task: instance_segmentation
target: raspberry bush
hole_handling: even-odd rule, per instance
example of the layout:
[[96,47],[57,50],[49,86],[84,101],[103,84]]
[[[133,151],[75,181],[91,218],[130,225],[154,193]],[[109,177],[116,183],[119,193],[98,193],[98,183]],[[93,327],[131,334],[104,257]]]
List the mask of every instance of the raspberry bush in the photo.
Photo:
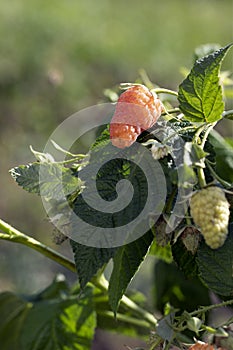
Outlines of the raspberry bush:
[[[229,124],[233,117],[233,111],[228,107],[233,85],[229,72],[220,73],[221,64],[231,45],[214,50],[208,46],[209,54],[196,59],[190,72],[178,87],[178,92],[157,86],[143,73],[135,83],[123,84],[110,95],[119,97],[105,126],[96,131],[96,138],[86,155],[66,150],[53,141],[54,154],[33,151],[35,162],[13,168],[10,172],[17,184],[30,193],[38,193],[49,208],[48,215],[52,224],[62,229],[56,235],[57,244],[69,239],[74,259],[70,260],[56,251],[0,220],[0,239],[23,244],[36,250],[77,274],[77,282],[71,287],[60,274],[46,290],[32,296],[20,296],[10,292],[0,293],[0,342],[2,350],[50,350],[63,349],[90,350],[96,328],[138,337],[146,341],[148,349],[233,349],[233,298],[233,225],[232,221],[233,183],[233,153],[232,142],[223,138],[217,131],[218,123],[228,119]],[[81,227],[72,221],[72,213],[95,228],[100,227],[109,230],[128,224],[128,219],[136,220],[151,197],[160,195],[150,187],[150,179],[159,175],[153,169],[159,169],[163,172],[165,180],[158,179],[160,187],[166,186],[164,206],[161,199],[156,208],[148,212],[136,226],[130,227],[126,235],[125,244],[101,247],[82,244],[75,238],[78,234],[86,236]],[[155,258],[153,305],[148,306],[140,292],[130,291],[128,287],[143,261],[149,255]],[[122,195],[124,200],[131,196],[129,188],[117,187],[122,179],[130,181],[134,192],[126,208],[120,208],[116,214],[112,212],[111,203]],[[211,313],[221,307],[228,308],[228,318],[216,323],[211,320]],[[96,188],[100,198],[95,209],[84,200],[93,197]],[[106,266],[111,259],[114,263],[108,281],[104,276]],[[142,235],[132,239],[145,221],[147,229]],[[102,165],[93,181],[93,170],[101,161]],[[67,156],[61,161],[54,158],[58,152]],[[105,212],[100,210],[103,201],[107,203]],[[143,173],[143,169],[150,169],[149,175]],[[157,168],[149,167],[156,164]],[[130,153],[130,159],[125,156]]]

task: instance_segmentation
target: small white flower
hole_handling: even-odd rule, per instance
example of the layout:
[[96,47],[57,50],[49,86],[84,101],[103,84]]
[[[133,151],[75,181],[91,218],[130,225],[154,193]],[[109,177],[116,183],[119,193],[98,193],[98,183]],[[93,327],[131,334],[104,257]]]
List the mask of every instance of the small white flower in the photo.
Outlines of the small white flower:
[[162,144],[157,141],[155,141],[151,147],[152,157],[156,160],[163,158],[169,154],[170,153],[170,149],[169,146]]

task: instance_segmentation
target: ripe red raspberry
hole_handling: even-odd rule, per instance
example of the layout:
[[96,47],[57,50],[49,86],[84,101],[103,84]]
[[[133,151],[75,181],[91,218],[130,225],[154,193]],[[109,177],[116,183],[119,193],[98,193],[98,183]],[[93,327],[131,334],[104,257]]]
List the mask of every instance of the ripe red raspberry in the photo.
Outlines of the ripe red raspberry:
[[194,344],[190,347],[189,348],[188,350],[215,350],[215,348],[213,346],[206,343],[200,342],[198,342]]
[[114,115],[110,124],[110,137],[113,145],[119,148],[123,148],[128,147],[134,143],[143,130],[147,130],[154,125],[160,116],[163,110],[162,102],[158,99],[155,93],[151,92],[148,88],[143,85],[134,85],[119,96]]

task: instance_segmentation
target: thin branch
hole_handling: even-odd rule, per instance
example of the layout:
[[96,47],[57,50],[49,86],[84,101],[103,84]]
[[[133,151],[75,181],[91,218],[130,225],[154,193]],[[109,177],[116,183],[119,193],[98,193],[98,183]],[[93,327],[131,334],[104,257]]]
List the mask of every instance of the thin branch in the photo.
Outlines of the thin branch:
[[[4,233],[0,233],[0,239],[22,244],[27,246],[39,252],[45,256],[65,267],[71,271],[76,273],[76,268],[74,262],[67,258],[56,251],[35,239],[21,232],[7,223],[0,219],[0,229]],[[157,323],[156,318],[150,313],[139,306],[129,298],[124,295],[121,300],[120,305],[126,307],[124,308],[129,309],[146,321],[152,326],[155,327]],[[107,294],[108,290],[109,283],[105,278],[103,274],[99,276],[94,276],[90,282],[95,286]]]

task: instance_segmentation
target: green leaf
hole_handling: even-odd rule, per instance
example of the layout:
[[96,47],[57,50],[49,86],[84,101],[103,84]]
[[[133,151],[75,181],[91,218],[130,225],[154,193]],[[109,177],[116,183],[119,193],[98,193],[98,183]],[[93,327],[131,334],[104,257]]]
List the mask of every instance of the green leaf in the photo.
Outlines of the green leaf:
[[149,253],[149,254],[154,256],[158,259],[160,259],[168,263],[171,263],[173,259],[172,254],[170,242],[171,237],[169,236],[171,235],[166,234],[166,229],[167,223],[161,216],[154,226],[152,226],[152,231],[154,235],[154,239],[150,248]]
[[192,311],[201,305],[209,305],[210,302],[208,289],[202,284],[198,278],[187,279],[184,274],[177,266],[175,263],[168,264],[161,260],[155,263],[154,277],[153,298],[156,310],[163,312],[166,304],[169,303],[175,308],[182,310]]
[[[135,165],[133,162],[126,159],[117,158],[117,154],[112,156],[113,159],[106,161],[97,174],[97,178],[93,178],[93,173],[95,173],[95,167],[97,163],[104,155],[102,155],[103,150],[101,148],[99,157],[96,157],[95,161],[92,161],[83,169],[78,173],[81,179],[86,179],[85,183],[86,187],[81,195],[76,200],[74,204],[74,211],[83,221],[88,223],[93,226],[93,231],[97,227],[104,227],[109,228],[122,226],[135,219],[139,215],[145,204],[148,196],[147,181],[145,174],[142,171],[139,166]],[[129,204],[125,206],[122,210],[110,212],[111,202],[115,200],[118,195],[116,190],[118,182],[123,179],[127,179],[131,183],[134,190],[133,197]],[[98,196],[102,197],[106,204],[106,211],[96,209],[87,204],[83,197],[92,199],[96,192],[96,187],[98,192]],[[127,201],[127,196],[126,192],[121,191],[121,196],[122,200]],[[74,225],[74,230],[81,228]],[[114,153],[115,148],[113,150]]]
[[214,122],[221,119],[224,108],[222,88],[219,82],[219,71],[224,58],[231,45],[227,45],[227,46],[216,51],[196,61],[190,73],[183,82],[179,86],[178,98],[180,105],[180,110],[184,113],[184,118],[192,122]]
[[219,176],[223,179],[231,183],[233,183],[233,148],[230,143],[225,140],[216,130],[212,130],[209,136],[209,140],[212,145],[213,145],[216,155],[216,171]]
[[[106,148],[99,142],[91,152],[89,164],[78,173],[78,176],[85,181],[85,188],[82,193],[78,196],[74,203],[74,213],[76,214],[72,219],[72,237],[78,237],[74,240],[85,245],[86,241],[91,246],[103,247],[106,248],[120,246],[129,242],[139,237],[140,231],[147,232],[149,228],[149,218],[150,212],[158,211],[159,205],[163,205],[165,195],[164,191],[165,183],[164,177],[161,170],[161,178],[157,171],[161,168],[153,165],[153,160],[149,151],[145,148],[137,145],[136,143],[126,150],[121,150],[111,145],[108,139]],[[146,210],[149,204],[151,210]],[[141,214],[144,209],[145,215]],[[133,235],[136,231],[137,236]]]
[[52,285],[38,295],[33,297],[23,298],[17,296],[12,293],[4,293],[0,295],[0,310],[1,314],[0,329],[0,339],[1,349],[7,350],[11,350],[15,349],[20,350],[68,350],[88,350],[90,349],[96,326],[96,316],[93,308],[92,299],[92,288],[87,288],[80,298],[79,296],[70,294],[67,286],[63,278],[63,281],[55,280]]
[[233,224],[231,224],[229,228],[229,232],[228,237],[223,246],[216,250],[212,249],[206,245],[203,241],[198,250],[197,264],[199,269],[200,277],[204,284],[210,289],[216,293],[223,296],[233,296]]
[[55,299],[47,301],[42,301],[34,304],[24,323],[21,335],[21,342],[23,350],[41,350],[39,349],[50,350],[59,349],[64,350],[68,349],[73,350],[89,350],[93,339],[96,322],[92,304],[90,290],[88,296],[88,291],[80,300],[70,299]]
[[24,187],[22,188],[31,193],[35,193],[48,198],[52,198],[58,200],[63,199],[65,194],[67,195],[75,191],[80,191],[83,184],[78,177],[74,176],[72,170],[61,165],[56,163],[31,163],[33,164],[19,166],[14,168],[10,170],[11,176],[15,179],[19,186]]
[[93,151],[93,150],[98,151],[98,149],[103,147],[109,143],[110,137],[109,126],[107,126],[101,133],[99,137],[97,137],[97,138],[93,144],[91,145],[90,150]]
[[114,313],[116,313],[120,301],[128,285],[135,274],[146,255],[154,237],[151,231],[148,231],[147,233],[135,241],[119,248],[113,260],[114,264],[113,270],[111,276],[109,283],[109,302]]
[[103,266],[105,264],[114,256],[116,249],[112,248],[106,249],[108,248],[98,248],[86,246],[82,245],[70,239],[70,243],[73,250],[75,263],[76,267],[81,288],[84,288],[85,286],[92,278]]
[[30,308],[30,304],[23,300],[19,297],[10,292],[5,292],[0,294],[0,342],[2,350],[11,350],[15,349],[22,350],[19,347],[19,340],[24,320]]
[[193,168],[195,165],[200,163],[200,159],[204,157],[206,154],[205,152],[199,153],[201,152],[198,153],[194,146],[192,142],[185,142],[184,146],[183,147],[183,156],[182,154],[183,159],[181,160],[180,158],[180,163],[178,167],[171,172],[171,181],[176,184],[178,184],[178,187],[185,188],[193,187],[193,186],[196,182],[196,176],[194,171]]
[[15,349],[20,350],[52,350],[56,349],[63,350],[90,350],[91,345],[95,330],[96,324],[96,316],[93,309],[92,298],[92,289],[88,288],[80,297],[70,294],[69,289],[63,277],[58,277],[49,287],[37,295],[22,298],[17,296],[12,293],[4,293],[0,294],[0,310],[1,314],[0,325],[0,339],[1,349],[7,350],[11,350]]
[[172,245],[172,252],[174,260],[185,275],[187,277],[192,278],[196,276],[197,276],[198,272],[196,261],[196,255],[187,249],[183,242],[181,238],[179,237],[175,244]]
[[167,315],[160,320],[157,327],[156,328],[156,332],[161,338],[170,342],[173,339],[174,335],[174,331],[172,326],[174,319],[175,314],[174,312],[168,315]]
[[171,263],[173,259],[172,255],[171,248],[170,244],[164,245],[166,246],[161,246],[157,244],[156,240],[154,240],[150,248],[149,254],[154,256],[159,259],[163,260],[168,263]]
[[41,292],[30,298],[30,301],[36,301],[52,299],[62,295],[62,294],[70,292],[69,291],[69,289],[65,279],[65,276],[62,274],[58,274],[54,279],[54,281],[46,288]]
[[[114,317],[114,313],[110,309],[108,297],[104,291],[101,296],[99,288],[95,288],[96,297],[94,298],[95,304],[95,308],[97,315],[97,326],[103,330],[134,337],[139,337],[147,340],[151,325],[148,321],[135,317],[135,313],[134,310],[128,309],[127,311],[124,305],[120,305],[118,310],[117,319]],[[145,308],[146,303],[146,299],[145,295],[137,291],[128,290],[127,296],[139,306]]]
[[39,167],[40,167],[39,163],[34,163],[32,164],[19,166],[12,169],[10,171],[11,176],[13,177],[19,186],[20,186],[27,191],[31,193],[41,194],[40,193],[39,172]]

